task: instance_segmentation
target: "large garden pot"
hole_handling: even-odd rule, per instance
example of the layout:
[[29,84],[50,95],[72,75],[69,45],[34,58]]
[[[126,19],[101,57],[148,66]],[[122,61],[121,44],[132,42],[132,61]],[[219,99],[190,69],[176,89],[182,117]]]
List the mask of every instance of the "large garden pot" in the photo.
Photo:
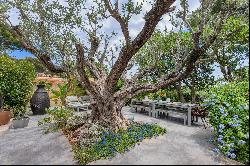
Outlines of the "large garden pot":
[[23,128],[28,126],[29,120],[31,118],[27,117],[25,117],[21,119],[13,119],[12,121],[12,125],[9,127],[14,129],[19,128]]
[[46,113],[45,110],[45,109],[50,107],[50,101],[49,96],[46,90],[45,89],[45,85],[37,85],[37,89],[34,93],[30,101],[31,107],[31,109],[34,115],[41,115]]
[[1,111],[1,108],[0,110],[0,126],[3,125],[7,124],[10,120],[11,118],[11,112],[9,111]]

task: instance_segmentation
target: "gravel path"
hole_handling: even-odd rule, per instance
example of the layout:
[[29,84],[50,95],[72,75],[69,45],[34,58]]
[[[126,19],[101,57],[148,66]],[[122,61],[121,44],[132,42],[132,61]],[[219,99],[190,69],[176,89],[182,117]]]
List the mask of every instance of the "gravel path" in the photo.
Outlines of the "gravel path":
[[74,164],[73,157],[71,150],[71,147],[66,138],[59,132],[54,133],[44,134],[42,128],[37,126],[37,121],[45,116],[41,116],[35,115],[37,116],[30,116],[30,121],[28,126],[24,128],[18,129],[10,129],[6,131],[2,134],[0,134],[0,164],[7,165],[50,165],[57,165]]

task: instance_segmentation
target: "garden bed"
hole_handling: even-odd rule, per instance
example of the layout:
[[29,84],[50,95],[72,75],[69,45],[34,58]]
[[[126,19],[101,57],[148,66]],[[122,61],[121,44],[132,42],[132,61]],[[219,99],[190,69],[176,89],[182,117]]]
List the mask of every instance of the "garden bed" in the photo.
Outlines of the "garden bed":
[[[103,159],[112,158],[118,153],[123,153],[134,147],[137,144],[146,139],[158,136],[166,133],[166,129],[161,127],[156,124],[151,124],[131,121],[131,122],[127,129],[120,129],[117,131],[112,131],[97,124],[93,124],[88,120],[88,116],[84,117],[80,115],[73,115],[71,110],[66,110],[63,109],[59,110],[48,111],[50,116],[39,122],[39,125],[43,125],[47,127],[46,131],[51,131],[62,130],[64,134],[68,139],[72,147],[74,153],[74,157],[78,162],[80,164],[86,164],[96,160]],[[47,125],[52,124],[54,125]]]

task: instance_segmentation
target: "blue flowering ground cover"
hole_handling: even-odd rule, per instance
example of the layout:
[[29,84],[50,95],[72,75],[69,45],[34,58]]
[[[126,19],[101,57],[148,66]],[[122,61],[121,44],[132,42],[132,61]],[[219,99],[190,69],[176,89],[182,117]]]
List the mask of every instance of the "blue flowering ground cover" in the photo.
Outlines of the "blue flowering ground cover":
[[212,126],[211,128],[214,133],[214,137],[209,141],[213,141],[218,147],[212,150],[216,153],[221,152],[229,158],[239,161],[245,164],[249,164],[249,81],[244,81],[242,82],[235,82],[217,85],[210,89],[204,103],[208,107],[209,113],[209,122]]
[[80,164],[86,164],[93,161],[101,159],[105,159],[114,157],[117,153],[123,153],[127,151],[143,140],[147,138],[158,137],[156,136],[162,135],[166,133],[166,129],[165,128],[161,128],[159,125],[155,124],[148,124],[132,123],[126,130],[122,129],[116,132],[110,131],[104,131],[100,133],[99,138],[100,139],[97,139],[95,143],[88,147],[86,147],[79,145],[75,145],[73,148],[74,153],[74,157],[78,162]]

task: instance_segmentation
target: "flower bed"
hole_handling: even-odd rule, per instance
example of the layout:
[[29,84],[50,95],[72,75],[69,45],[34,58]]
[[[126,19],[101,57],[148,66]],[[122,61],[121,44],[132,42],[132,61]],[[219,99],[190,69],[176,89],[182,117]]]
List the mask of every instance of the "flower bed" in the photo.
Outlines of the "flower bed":
[[128,129],[124,130],[119,130],[118,132],[104,131],[100,133],[98,138],[95,143],[94,143],[89,146],[85,146],[85,145],[80,143],[75,145],[73,149],[74,149],[74,157],[79,163],[80,164],[86,164],[93,161],[101,159],[105,159],[114,157],[117,153],[123,153],[127,151],[138,143],[142,141],[143,139],[155,137],[163,134],[166,133],[166,129],[162,128],[159,126],[155,124],[141,124],[135,123],[130,125]]
[[162,128],[158,125],[154,124],[145,124],[131,121],[130,126],[126,129],[121,129],[115,132],[96,124],[91,123],[88,119],[89,115],[84,116],[74,115],[73,114],[72,110],[62,109],[55,109],[53,110],[47,110],[49,117],[44,118],[43,120],[39,121],[39,125],[44,125],[46,132],[56,131],[61,129],[71,144],[73,148],[74,153],[74,157],[78,162],[80,164],[86,164],[96,160],[109,158],[113,157],[118,153],[123,153],[127,151],[138,143],[145,139],[159,136],[166,133],[166,129]]
[[243,82],[238,82],[228,83],[224,85],[219,85],[214,87],[210,89],[209,93],[205,102],[208,106],[209,110],[209,121],[214,131],[215,135],[214,141],[217,145],[217,148],[214,149],[215,153],[220,151],[228,157],[234,159],[243,163],[249,163],[249,103],[249,84],[247,80]]

